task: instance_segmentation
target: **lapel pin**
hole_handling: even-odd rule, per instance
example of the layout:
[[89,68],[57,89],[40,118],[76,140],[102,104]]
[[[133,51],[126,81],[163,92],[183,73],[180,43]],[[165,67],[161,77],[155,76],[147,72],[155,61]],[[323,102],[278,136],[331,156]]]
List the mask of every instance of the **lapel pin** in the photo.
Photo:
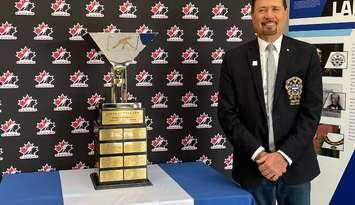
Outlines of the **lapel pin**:
[[291,50],[288,48],[285,50],[288,52]]
[[253,61],[252,62],[252,66],[257,66],[258,64],[259,63],[255,60]]

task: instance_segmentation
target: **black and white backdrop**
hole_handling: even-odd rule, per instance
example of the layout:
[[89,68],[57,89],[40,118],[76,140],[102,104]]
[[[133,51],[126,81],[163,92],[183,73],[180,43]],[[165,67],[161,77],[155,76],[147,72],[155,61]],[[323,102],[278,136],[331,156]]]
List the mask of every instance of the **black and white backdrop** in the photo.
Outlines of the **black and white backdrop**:
[[136,63],[128,67],[128,88],[131,100],[141,102],[145,108],[148,128],[148,158],[151,163],[171,163],[201,160],[229,176],[232,163],[232,150],[218,124],[217,115],[219,70],[224,52],[254,37],[250,17],[250,0],[202,0],[163,0],[159,1],[137,0],[85,0],[81,1],[67,0],[52,0],[48,1],[30,0],[3,1],[0,10],[0,165],[0,172],[8,173],[84,168],[94,167],[94,159],[92,125],[98,114],[98,107],[100,103],[110,100],[110,65],[103,63],[102,58],[81,36],[87,32],[159,32],[157,39],[136,58]]

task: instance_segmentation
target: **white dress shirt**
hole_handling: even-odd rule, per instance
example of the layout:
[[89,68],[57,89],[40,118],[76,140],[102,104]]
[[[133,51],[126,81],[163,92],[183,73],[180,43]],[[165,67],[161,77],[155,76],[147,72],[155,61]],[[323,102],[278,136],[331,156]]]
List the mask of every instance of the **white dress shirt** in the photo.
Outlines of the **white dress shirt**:
[[[259,47],[261,65],[262,77],[263,92],[266,106],[268,104],[267,99],[268,99],[267,94],[267,64],[267,60],[268,52],[266,48],[269,43],[258,37],[258,41]],[[278,65],[279,59],[279,57],[283,35],[282,34],[279,38],[272,43],[275,47],[276,48],[273,52],[275,59],[275,64]],[[254,153],[251,158],[254,162],[256,157],[259,153],[260,153],[265,150],[265,148],[261,146],[254,152]],[[292,160],[281,150],[277,150],[287,161],[290,166],[292,164]],[[275,78],[276,80],[276,75]]]

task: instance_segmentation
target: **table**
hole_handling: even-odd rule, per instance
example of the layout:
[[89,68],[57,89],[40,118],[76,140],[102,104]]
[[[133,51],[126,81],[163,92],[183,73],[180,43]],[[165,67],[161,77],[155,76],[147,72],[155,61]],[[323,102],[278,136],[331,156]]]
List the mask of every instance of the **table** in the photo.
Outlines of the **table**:
[[0,185],[0,203],[8,205],[23,204],[32,205],[116,205],[120,204],[151,205],[217,205],[255,205],[252,196],[237,185],[210,167],[202,163],[193,162],[187,163],[148,165],[148,177],[153,186],[136,187],[132,187],[104,190],[95,190],[92,184],[89,175],[96,169],[67,170],[47,172],[22,173],[13,175],[5,175]]

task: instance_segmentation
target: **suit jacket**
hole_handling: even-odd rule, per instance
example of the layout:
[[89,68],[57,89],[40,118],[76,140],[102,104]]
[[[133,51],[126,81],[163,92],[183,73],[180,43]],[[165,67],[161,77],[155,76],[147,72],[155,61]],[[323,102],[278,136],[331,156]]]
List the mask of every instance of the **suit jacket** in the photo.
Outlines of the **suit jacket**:
[[[298,184],[310,181],[320,173],[319,167],[313,145],[313,140],[320,118],[322,106],[322,82],[320,64],[315,47],[309,44],[284,36],[282,41],[275,86],[272,117],[276,150],[281,150],[294,161],[287,169],[285,174],[280,179],[289,184]],[[234,179],[244,187],[255,187],[263,177],[258,169],[256,162],[252,161],[251,157],[258,147],[263,146],[268,152],[268,129],[265,103],[262,85],[262,79],[259,47],[257,38],[229,51],[225,55],[221,70],[219,96],[218,117],[223,130],[234,149],[234,157],[232,174]],[[290,88],[286,89],[286,80],[297,77],[303,81],[292,84],[296,91],[302,90],[300,97],[300,104],[290,105]]]

